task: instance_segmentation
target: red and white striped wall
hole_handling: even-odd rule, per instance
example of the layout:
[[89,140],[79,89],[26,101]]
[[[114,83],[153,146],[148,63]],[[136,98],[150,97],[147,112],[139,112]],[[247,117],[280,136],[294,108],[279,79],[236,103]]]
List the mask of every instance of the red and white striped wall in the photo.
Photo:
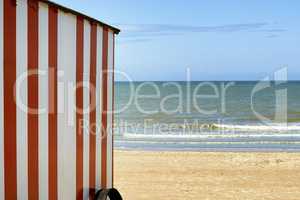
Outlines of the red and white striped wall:
[[75,200],[92,199],[96,189],[103,188],[111,188],[113,184],[113,134],[112,130],[113,116],[112,112],[113,108],[114,37],[116,30],[85,16],[45,1],[40,0],[0,0],[0,200]]

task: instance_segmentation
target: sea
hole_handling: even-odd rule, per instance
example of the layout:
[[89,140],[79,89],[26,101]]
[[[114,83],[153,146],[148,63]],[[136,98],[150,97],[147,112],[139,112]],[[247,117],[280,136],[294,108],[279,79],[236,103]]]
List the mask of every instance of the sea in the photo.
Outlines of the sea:
[[114,119],[114,145],[115,149],[138,150],[179,151],[226,151],[293,152],[300,152],[300,81],[221,81],[163,82],[115,82],[114,94],[115,101],[114,106],[115,110]]

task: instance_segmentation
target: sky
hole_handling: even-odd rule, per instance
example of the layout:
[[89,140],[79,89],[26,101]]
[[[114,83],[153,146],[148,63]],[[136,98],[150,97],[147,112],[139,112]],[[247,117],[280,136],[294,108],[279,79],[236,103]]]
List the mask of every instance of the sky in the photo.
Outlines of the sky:
[[[275,71],[285,67],[288,71],[288,79],[293,80],[300,80],[300,0],[205,0],[105,0],[55,0],[53,1],[84,13],[121,29],[121,33],[117,37],[115,63],[116,70],[126,73],[134,81],[187,81],[187,69],[189,69],[191,80],[260,80],[267,76],[272,76]],[[123,76],[117,75],[116,80],[124,80]]]

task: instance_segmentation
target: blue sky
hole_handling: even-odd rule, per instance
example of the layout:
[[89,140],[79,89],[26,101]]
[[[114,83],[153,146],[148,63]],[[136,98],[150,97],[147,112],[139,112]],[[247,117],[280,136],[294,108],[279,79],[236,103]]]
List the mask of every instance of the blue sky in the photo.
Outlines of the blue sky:
[[[287,66],[289,79],[300,79],[300,1],[296,0],[281,1],[269,0],[209,0],[205,1],[195,0],[111,0],[107,1],[97,0],[54,0],[59,3],[85,13],[100,20],[119,27],[122,31],[117,37],[116,48],[116,69],[126,72],[133,80],[186,80],[185,72],[187,67],[190,68],[192,80],[254,80],[261,79],[268,75],[272,75],[273,71]],[[122,79],[118,75],[116,79]]]

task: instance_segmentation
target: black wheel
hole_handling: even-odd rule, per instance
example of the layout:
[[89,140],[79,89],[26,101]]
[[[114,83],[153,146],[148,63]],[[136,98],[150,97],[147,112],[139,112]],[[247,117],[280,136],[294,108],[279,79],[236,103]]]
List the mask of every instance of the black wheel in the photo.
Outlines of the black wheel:
[[95,199],[93,200],[108,200],[108,196],[110,200],[122,200],[122,198],[120,194],[117,189],[111,188],[113,189],[102,189],[97,192],[95,196]]

